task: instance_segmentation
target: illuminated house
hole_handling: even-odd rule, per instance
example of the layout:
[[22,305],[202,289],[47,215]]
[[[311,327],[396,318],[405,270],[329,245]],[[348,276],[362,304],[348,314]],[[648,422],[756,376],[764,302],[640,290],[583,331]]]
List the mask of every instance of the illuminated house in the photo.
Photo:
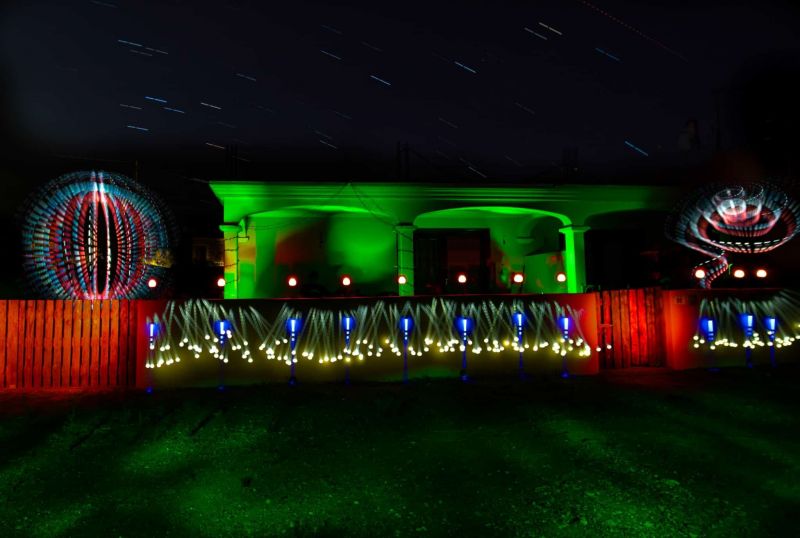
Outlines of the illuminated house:
[[[418,295],[448,293],[501,293],[511,291],[534,293],[582,292],[586,287],[585,234],[609,215],[623,221],[644,211],[666,211],[675,204],[672,190],[653,186],[573,185],[547,186],[449,186],[429,184],[352,184],[245,182],[213,181],[210,186],[223,206],[225,253],[225,298],[263,298],[344,293],[341,278],[348,276],[352,283],[347,292],[354,295]],[[289,278],[296,278],[297,287],[289,287]]]

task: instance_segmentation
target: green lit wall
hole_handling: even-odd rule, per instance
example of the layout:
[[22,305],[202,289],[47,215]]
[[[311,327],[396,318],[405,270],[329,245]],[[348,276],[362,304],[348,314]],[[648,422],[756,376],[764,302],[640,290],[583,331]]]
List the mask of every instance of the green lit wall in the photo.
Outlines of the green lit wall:
[[330,206],[302,206],[255,214],[247,219],[245,248],[240,247],[240,274],[239,298],[286,296],[291,291],[286,285],[287,278],[293,274],[299,277],[303,285],[310,284],[309,275],[316,273],[316,284],[329,292],[338,289],[340,276],[347,274],[354,280],[354,294],[374,295],[393,291],[396,260],[396,245],[394,227],[362,209]]
[[[263,183],[218,181],[210,185],[223,206],[223,224],[226,249],[225,298],[257,298],[280,297],[292,294],[285,282],[290,273],[306,279],[315,272],[318,286],[334,292],[343,273],[352,276],[356,294],[371,295],[390,293],[413,294],[413,233],[415,229],[484,228],[490,231],[495,292],[508,290],[510,272],[525,270],[526,281],[521,291],[550,293],[582,291],[586,286],[584,236],[590,221],[604,214],[632,211],[669,209],[674,204],[675,194],[668,189],[640,186],[476,187],[394,184]],[[398,271],[409,276],[409,284],[398,287],[395,281]],[[563,270],[568,282],[559,285],[553,276]]]

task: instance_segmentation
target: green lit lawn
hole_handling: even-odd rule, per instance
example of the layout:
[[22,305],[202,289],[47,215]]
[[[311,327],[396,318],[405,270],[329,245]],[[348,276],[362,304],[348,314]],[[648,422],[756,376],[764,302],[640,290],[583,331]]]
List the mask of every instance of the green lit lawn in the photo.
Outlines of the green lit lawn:
[[782,368],[779,375],[738,370],[614,376],[560,380],[475,382],[466,386],[450,381],[417,382],[411,385],[256,387],[219,393],[209,390],[85,397],[79,401],[61,396],[56,403],[0,393],[0,536],[226,536],[230,535],[409,536],[457,534],[461,536],[798,536],[800,497],[800,418],[798,411],[800,369]]

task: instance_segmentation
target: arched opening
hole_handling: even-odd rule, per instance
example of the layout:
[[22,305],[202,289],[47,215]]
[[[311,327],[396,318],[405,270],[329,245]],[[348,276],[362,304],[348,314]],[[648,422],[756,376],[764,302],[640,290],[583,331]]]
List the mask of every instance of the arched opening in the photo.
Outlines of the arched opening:
[[[246,220],[246,241],[240,243],[239,251],[240,297],[336,296],[341,295],[375,295],[392,291],[395,285],[396,247],[393,225],[389,216],[353,207],[329,205],[303,205],[249,215]],[[342,275],[348,275],[351,280],[350,286],[342,287]],[[297,286],[288,286],[289,276],[297,278]]]
[[[415,220],[414,243],[415,295],[436,295],[444,293],[566,292],[566,283],[556,281],[556,274],[564,270],[563,256],[564,244],[559,229],[571,223],[566,216],[550,212],[525,208],[498,206],[481,206],[434,211],[418,216]],[[523,274],[523,282],[514,282],[513,274]]]

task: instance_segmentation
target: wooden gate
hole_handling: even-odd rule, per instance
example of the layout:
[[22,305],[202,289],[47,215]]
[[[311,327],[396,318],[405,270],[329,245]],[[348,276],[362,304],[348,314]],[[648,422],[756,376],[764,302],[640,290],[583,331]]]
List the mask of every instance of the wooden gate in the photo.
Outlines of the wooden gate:
[[0,388],[19,389],[134,387],[136,372],[136,306],[134,301],[122,300],[0,300]]
[[661,291],[658,287],[642,289],[616,290],[599,292],[597,304],[598,333],[598,344],[603,350],[600,354],[600,368],[616,368],[654,366],[664,366],[664,324]]

